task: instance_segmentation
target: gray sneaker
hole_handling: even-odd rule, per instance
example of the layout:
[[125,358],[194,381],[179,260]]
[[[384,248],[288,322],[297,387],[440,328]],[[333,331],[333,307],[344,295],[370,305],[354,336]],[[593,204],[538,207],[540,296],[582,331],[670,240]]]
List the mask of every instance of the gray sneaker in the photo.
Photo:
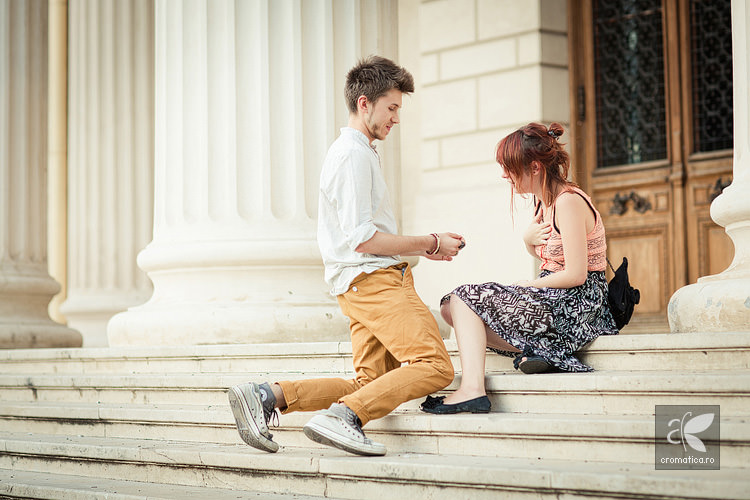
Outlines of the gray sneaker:
[[264,400],[268,401],[268,394],[264,399],[264,392],[258,384],[252,383],[247,383],[231,387],[228,391],[228,399],[241,437],[248,445],[267,452],[277,452],[280,446],[272,440],[272,435],[269,431],[268,422],[276,412],[273,407],[267,408],[268,405],[264,405]]
[[381,456],[386,454],[386,447],[382,444],[373,441],[366,437],[361,427],[361,421],[353,411],[344,404],[334,403],[328,409],[313,417],[303,428],[303,432],[309,439],[322,444],[335,447],[354,454],[369,456]]

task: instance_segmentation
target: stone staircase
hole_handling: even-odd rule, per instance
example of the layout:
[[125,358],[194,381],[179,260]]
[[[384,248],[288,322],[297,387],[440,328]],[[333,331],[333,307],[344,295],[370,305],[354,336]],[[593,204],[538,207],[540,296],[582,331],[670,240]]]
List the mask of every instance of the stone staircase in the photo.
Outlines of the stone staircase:
[[[417,411],[419,400],[406,403],[395,412],[366,426],[367,435],[389,447],[386,457],[357,457],[310,442],[300,431],[312,414],[299,413],[281,416],[281,428],[271,429],[282,450],[270,455],[246,446],[239,438],[226,399],[226,387],[249,380],[272,380],[351,375],[351,355],[348,343],[278,344],[137,348],[13,350],[0,351],[0,498],[128,499],[133,498],[257,498],[418,499],[633,498],[750,499],[750,333],[624,335],[597,339],[580,357],[597,369],[594,373],[526,375],[513,371],[510,359],[488,353],[487,386],[494,412],[487,415],[433,416]],[[654,471],[654,408],[658,404],[712,404],[721,405],[721,471]],[[454,341],[447,341],[457,369],[460,365]]]

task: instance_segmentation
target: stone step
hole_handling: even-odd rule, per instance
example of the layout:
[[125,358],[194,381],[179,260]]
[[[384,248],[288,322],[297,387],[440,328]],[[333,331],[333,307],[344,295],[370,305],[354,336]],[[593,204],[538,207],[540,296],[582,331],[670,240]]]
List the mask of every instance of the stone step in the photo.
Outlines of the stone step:
[[50,349],[34,349],[0,350],[0,365],[3,373],[68,374],[96,374],[119,373],[145,374],[176,373],[218,373],[233,374],[240,373],[289,372],[312,373],[316,372],[333,373],[352,371],[351,343],[327,342],[313,343],[299,343],[182,346]]
[[716,471],[654,470],[653,464],[626,464],[614,462],[589,463],[584,455],[566,460],[505,458],[408,453],[388,455],[384,457],[355,457],[334,449],[286,448],[275,454],[263,453],[246,446],[172,441],[80,437],[10,433],[0,433],[0,469],[102,478],[106,480],[137,480],[150,483],[219,488],[231,487],[238,490],[363,500],[388,498],[473,499],[536,499],[544,497],[589,498],[687,499],[750,498],[750,481],[746,469],[726,467]]
[[580,359],[597,370],[631,371],[636,370],[652,371],[663,370],[667,371],[691,369],[704,371],[709,370],[750,370],[750,332],[714,333],[693,333],[640,334],[608,336],[600,337],[579,352]]
[[[692,369],[667,371],[599,371],[588,373],[552,373],[525,375],[518,372],[489,373],[486,378],[487,390],[495,412],[514,413],[615,414],[653,415],[655,405],[690,404],[721,405],[723,416],[745,416],[749,413],[747,400],[750,395],[750,370],[725,370],[701,371]],[[251,376],[202,373],[198,374],[76,375],[0,375],[0,401],[43,401],[103,403],[226,405],[226,388],[248,380]],[[257,380],[295,379],[312,376],[341,376],[341,374],[307,374],[287,373],[265,376]],[[457,389],[460,379],[458,375],[446,391]],[[404,408],[417,408],[419,400],[406,404]]]
[[493,405],[493,411],[506,412],[548,412],[572,414],[622,414],[653,415],[655,405],[721,405],[722,415],[731,416],[745,416],[750,414],[750,370],[705,371],[691,370],[676,370],[667,372],[657,371],[652,372],[640,371],[629,372],[601,371],[590,373],[552,373],[529,375],[518,373],[493,374],[486,379],[487,390]]
[[[421,453],[501,457],[566,459],[584,450],[589,461],[620,461],[624,463],[652,463],[654,458],[654,417],[634,415],[596,415],[492,413],[484,415],[432,415],[412,410],[399,410],[368,424],[365,429],[369,437],[384,444],[391,453]],[[225,444],[241,444],[229,406],[149,405],[112,405],[72,403],[4,403],[0,406],[0,427],[7,432],[116,438],[160,439]],[[750,417],[730,417],[721,415],[721,458],[723,467],[740,467],[750,462]],[[304,437],[301,428],[311,417],[312,413],[293,413],[281,416],[279,427],[272,428],[275,441],[285,448],[321,447]]]
[[[0,365],[3,373],[65,374],[130,373],[224,373],[228,374],[278,372],[319,373],[346,373],[352,370],[350,343],[323,342],[317,343],[218,345],[195,346],[112,348],[0,350]],[[698,333],[625,335],[601,337],[579,352],[581,359],[598,370],[674,370],[689,367],[697,370],[728,369],[750,369],[750,332],[714,334]],[[512,370],[512,359],[488,353],[487,366],[489,371]],[[446,344],[458,372],[460,367],[455,340],[447,340]]]
[[[120,348],[54,349],[18,350],[0,350],[0,363],[4,374],[22,374],[89,375],[119,373],[129,374],[198,373],[225,374],[229,376],[236,374],[262,374],[271,372],[307,374],[323,373],[330,374],[352,373],[353,369],[350,343],[322,342],[318,343],[224,345],[173,347]],[[487,369],[494,371],[513,370],[511,358],[489,353],[487,360]],[[460,362],[455,341],[448,340],[446,344],[456,370],[460,372]]]
[[127,374],[57,375],[30,375],[16,374],[8,375],[0,374],[0,401],[75,401],[125,404],[201,404],[208,405],[227,404],[226,388],[257,378],[277,380],[303,378],[340,377],[353,378],[353,373],[292,373],[240,374],[209,373]]
[[93,477],[0,469],[0,498],[88,500],[132,500],[148,498],[150,500],[264,500],[320,500],[324,497],[316,496],[246,491],[230,489],[230,485],[220,488],[153,483],[131,480],[116,480]]

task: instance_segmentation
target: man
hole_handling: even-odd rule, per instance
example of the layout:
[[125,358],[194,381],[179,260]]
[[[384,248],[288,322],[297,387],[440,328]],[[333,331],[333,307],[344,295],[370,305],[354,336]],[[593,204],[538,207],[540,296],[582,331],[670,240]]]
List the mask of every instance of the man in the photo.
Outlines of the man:
[[324,162],[320,182],[318,241],[325,266],[325,277],[350,323],[355,380],[331,378],[256,384],[248,383],[230,388],[228,395],[241,437],[248,445],[270,452],[279,450],[268,430],[268,421],[278,408],[282,413],[328,409],[313,417],[303,428],[305,435],[314,441],[360,455],[385,455],[386,447],[367,438],[361,427],[371,420],[385,416],[402,403],[442,389],[452,382],[454,372],[435,319],[415,291],[411,271],[398,255],[419,255],[434,260],[451,260],[465,244],[461,235],[451,233],[411,236],[399,236],[374,140],[384,140],[398,120],[403,95],[414,91],[413,77],[408,71],[385,58],[372,56],[358,63],[346,76],[346,98],[350,112],[348,125],[330,148]]

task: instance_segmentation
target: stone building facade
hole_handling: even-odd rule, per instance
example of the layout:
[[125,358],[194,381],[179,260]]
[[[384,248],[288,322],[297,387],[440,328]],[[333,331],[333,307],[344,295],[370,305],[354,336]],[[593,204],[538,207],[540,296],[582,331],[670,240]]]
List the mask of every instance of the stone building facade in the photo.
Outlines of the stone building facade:
[[[348,324],[328,292],[315,239],[318,176],[323,156],[347,118],[343,95],[344,73],[361,57],[374,52],[395,59],[413,72],[418,88],[405,102],[398,131],[378,147],[404,234],[457,231],[467,238],[467,249],[453,263],[414,262],[417,287],[425,302],[436,308],[440,296],[462,282],[529,279],[537,267],[520,242],[529,208],[522,199],[511,217],[509,191],[492,156],[497,140],[530,121],[571,123],[567,3],[561,0],[218,0],[204,1],[150,0],[5,0],[0,3],[0,152],[0,347],[168,345],[346,340]],[[750,322],[750,204],[750,106],[747,83],[750,79],[750,1],[732,0],[734,123],[733,181],[712,204],[712,217],[732,237],[735,257],[727,270],[679,290],[670,304],[670,321],[674,331],[746,331]]]

